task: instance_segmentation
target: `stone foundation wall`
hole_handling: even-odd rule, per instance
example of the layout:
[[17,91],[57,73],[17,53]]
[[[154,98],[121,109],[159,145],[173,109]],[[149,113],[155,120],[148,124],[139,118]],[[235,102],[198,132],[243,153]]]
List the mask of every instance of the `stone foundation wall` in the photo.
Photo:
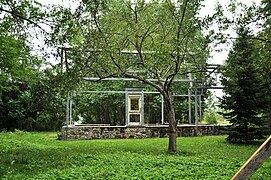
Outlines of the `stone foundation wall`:
[[[164,125],[158,126],[93,126],[87,125],[89,126],[85,126],[79,125],[81,126],[64,126],[62,129],[62,140],[79,140],[102,139],[120,139],[125,138],[123,139],[132,138],[157,138],[168,137],[168,126]],[[213,135],[217,135],[224,134],[225,130],[225,126],[200,125],[197,126],[193,125],[179,125],[177,128],[177,137],[194,136]]]

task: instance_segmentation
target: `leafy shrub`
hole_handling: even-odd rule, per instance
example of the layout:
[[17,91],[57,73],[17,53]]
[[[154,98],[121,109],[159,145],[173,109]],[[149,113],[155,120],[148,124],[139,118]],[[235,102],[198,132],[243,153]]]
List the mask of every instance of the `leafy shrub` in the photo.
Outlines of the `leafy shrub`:
[[217,120],[217,113],[213,112],[208,112],[204,114],[204,121],[208,123],[209,124],[217,124],[218,123]]

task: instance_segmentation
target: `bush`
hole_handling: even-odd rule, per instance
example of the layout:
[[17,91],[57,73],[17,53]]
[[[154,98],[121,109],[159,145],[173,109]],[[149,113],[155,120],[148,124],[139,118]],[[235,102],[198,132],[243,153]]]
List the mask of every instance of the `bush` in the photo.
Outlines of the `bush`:
[[218,123],[217,120],[217,115],[219,115],[215,112],[208,112],[204,114],[204,121],[208,123],[209,124],[217,124]]

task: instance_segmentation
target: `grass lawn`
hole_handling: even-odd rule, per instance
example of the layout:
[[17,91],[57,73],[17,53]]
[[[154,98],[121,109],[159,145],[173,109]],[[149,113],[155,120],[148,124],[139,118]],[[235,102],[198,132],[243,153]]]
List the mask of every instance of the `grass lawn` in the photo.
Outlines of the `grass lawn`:
[[[194,179],[230,179],[235,173],[257,148],[260,144],[250,145],[235,145],[229,144],[224,140],[226,136],[185,137],[178,139],[179,154],[173,155],[166,154],[168,138],[154,139],[130,139],[112,140],[62,141],[56,140],[56,133],[46,132],[39,132],[29,133],[18,131],[14,133],[4,132],[0,134],[0,177],[3,179]],[[251,179],[271,179],[271,158],[255,174]]]

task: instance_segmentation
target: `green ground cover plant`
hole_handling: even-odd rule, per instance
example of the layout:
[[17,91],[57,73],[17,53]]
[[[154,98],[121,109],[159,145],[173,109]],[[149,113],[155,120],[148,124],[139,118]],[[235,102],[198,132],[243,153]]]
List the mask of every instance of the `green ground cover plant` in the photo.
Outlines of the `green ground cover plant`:
[[[235,173],[257,148],[261,144],[247,145],[236,145],[230,144],[225,141],[225,136],[188,137],[178,138],[178,142],[179,152],[174,155],[167,154],[167,138],[153,139],[131,139],[109,140],[99,140],[63,141],[57,140],[57,133],[47,132],[28,132],[16,131],[15,133],[5,132],[0,133],[0,175],[1,179],[230,179]],[[271,163],[270,158],[255,174],[251,179],[270,179],[271,175],[270,171]]]

